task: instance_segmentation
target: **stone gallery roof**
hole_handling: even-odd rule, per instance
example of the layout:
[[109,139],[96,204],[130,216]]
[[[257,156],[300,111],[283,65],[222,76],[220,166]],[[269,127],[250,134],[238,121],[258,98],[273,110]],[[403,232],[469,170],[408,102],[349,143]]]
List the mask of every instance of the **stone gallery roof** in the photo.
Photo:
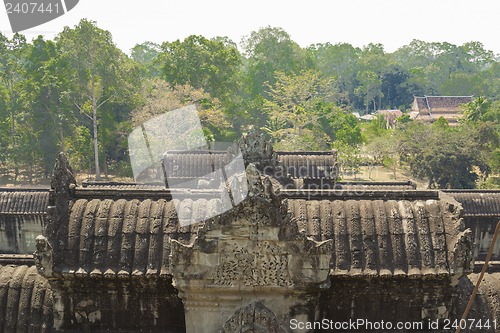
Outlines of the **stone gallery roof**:
[[450,203],[437,200],[330,200],[289,200],[289,209],[300,230],[304,230],[307,236],[319,241],[333,239],[333,247],[331,263],[331,275],[423,275],[448,274],[452,273],[452,251],[457,235],[458,210]]
[[[421,275],[451,273],[451,251],[454,237],[458,235],[458,230],[446,230],[458,224],[456,207],[438,200],[436,196],[428,196],[428,200],[416,200],[406,193],[407,200],[393,200],[384,196],[383,191],[365,194],[364,201],[354,195],[337,200],[335,198],[314,200],[294,199],[298,195],[286,194],[291,221],[308,236],[318,241],[333,239],[332,262],[332,274],[407,275]],[[149,199],[135,195],[129,190],[121,199],[99,198],[97,190],[92,197],[87,189],[85,195],[93,198],[77,198],[72,201],[67,231],[59,234],[57,242],[62,243],[63,259],[55,270],[67,276],[90,276],[119,277],[149,275],[156,276],[169,274],[170,239],[174,239],[184,244],[193,242],[201,222],[180,227],[179,219],[189,220],[193,214],[206,214],[209,209],[217,209],[219,203],[217,199],[184,200],[180,204],[168,199]],[[176,213],[175,204],[183,205],[181,216]],[[418,190],[415,195],[423,196]],[[202,219],[201,215],[195,219]]]
[[0,214],[5,215],[21,215],[25,214],[36,215],[45,215],[48,204],[49,193],[48,189],[24,189],[0,188]]
[[277,152],[278,160],[278,168],[282,168],[291,178],[308,179],[316,179],[320,178],[333,179],[337,179],[336,160],[336,156],[331,152]]
[[53,327],[53,301],[51,288],[47,280],[39,274],[34,266],[0,265],[0,333],[15,332],[47,332]]
[[[180,226],[174,205],[173,200],[157,199],[153,200],[149,199],[96,199],[78,199],[72,202],[67,233],[58,235],[59,241],[64,244],[62,248],[65,253],[61,267],[54,267],[65,275],[88,276],[104,276],[108,277],[136,275],[168,275],[170,248],[170,239],[175,239],[181,242],[190,243],[195,235],[198,224],[192,224],[185,227]],[[212,202],[201,199],[196,202],[182,202],[185,213],[196,212],[206,213]]]
[[46,214],[48,203],[49,193],[48,189],[44,190],[36,189],[22,189],[0,188],[0,253],[33,253],[33,242],[36,236],[41,233],[47,222]]
[[378,182],[356,181],[341,181],[335,183],[335,189],[338,189],[352,191],[361,191],[368,190],[366,191],[381,190],[386,190],[390,191],[394,190],[398,191],[405,190],[412,190],[416,189],[416,184],[410,181],[392,182]]
[[500,217],[500,190],[443,190],[463,205],[463,217]]
[[[335,167],[336,165],[336,156],[334,152],[322,152],[276,152],[277,166],[276,165],[277,173],[281,171],[284,175],[288,174],[292,178],[311,179],[320,178],[335,179],[337,175]],[[169,153],[165,158],[175,163],[175,168],[167,162],[167,172],[170,178],[183,178],[198,177],[201,175],[207,175],[223,166],[227,157],[227,151],[191,151],[187,152]]]
[[[476,323],[480,320],[484,323],[496,320],[496,329],[494,324],[491,328],[484,327],[475,331],[480,332],[498,332],[499,330],[498,321],[500,317],[500,274],[498,271],[493,273],[487,273],[484,275],[480,285],[478,293],[469,313],[468,320],[474,319]],[[470,274],[461,278],[458,288],[458,292],[456,304],[458,314],[462,314],[465,309],[476,284],[480,274]]]

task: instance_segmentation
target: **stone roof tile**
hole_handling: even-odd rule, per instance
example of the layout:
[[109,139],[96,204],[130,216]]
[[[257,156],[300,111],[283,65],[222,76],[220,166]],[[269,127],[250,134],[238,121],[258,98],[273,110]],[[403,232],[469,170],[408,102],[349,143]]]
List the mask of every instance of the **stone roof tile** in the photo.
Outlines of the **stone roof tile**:
[[449,195],[462,204],[464,210],[463,213],[464,217],[500,217],[500,191],[496,190],[445,190]]
[[34,214],[45,215],[48,204],[49,190],[44,190],[29,189],[27,190],[2,188],[0,191],[0,214]]
[[51,288],[47,280],[39,274],[34,266],[0,265],[0,333],[15,332],[46,332],[50,331],[53,325],[53,301]]
[[331,275],[423,275],[448,274],[452,273],[451,262],[452,239],[449,234],[455,234],[458,230],[446,230],[445,225],[452,228],[457,223],[443,204],[437,200],[398,200],[289,200],[289,210],[300,229],[316,241],[333,240],[333,251],[331,267]]

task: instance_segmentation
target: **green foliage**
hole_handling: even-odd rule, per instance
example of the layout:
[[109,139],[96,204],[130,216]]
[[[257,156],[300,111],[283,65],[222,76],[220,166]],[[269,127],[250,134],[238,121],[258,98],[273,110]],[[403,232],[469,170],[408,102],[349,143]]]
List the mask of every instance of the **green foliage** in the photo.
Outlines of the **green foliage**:
[[411,122],[412,121],[413,121],[410,116],[411,115],[405,114],[402,115],[402,116],[395,119],[395,121],[398,126],[402,126]]
[[98,112],[116,110],[108,105],[112,103],[124,103],[130,96],[130,91],[134,84],[134,79],[137,73],[135,64],[130,63],[129,59],[113,43],[111,33],[96,26],[95,22],[83,19],[73,28],[66,27],[56,38],[62,60],[68,64],[69,80],[63,95],[76,106],[80,113],[90,119],[93,129],[94,160],[95,166],[96,180],[100,180],[100,162],[98,126],[99,121]]
[[442,131],[449,129],[449,125],[448,120],[441,116],[431,125],[432,127],[437,129],[440,130],[444,130]]
[[468,128],[449,129],[441,126],[423,126],[419,125],[408,128],[408,136],[403,137],[403,142],[412,174],[416,177],[428,180],[429,187],[450,188],[474,188],[479,177],[478,171],[487,176],[490,170],[478,140],[478,132]]
[[340,178],[347,176],[352,176],[356,177],[356,175],[359,171],[361,164],[360,150],[358,146],[351,146],[344,143],[340,141],[335,141],[333,146],[337,153],[337,157],[340,174]]
[[333,93],[329,88],[330,82],[319,77],[319,73],[312,71],[305,71],[297,75],[292,74],[288,75],[282,72],[276,72],[276,82],[274,87],[268,84],[270,98],[264,102],[264,110],[268,113],[269,117],[287,125],[287,127],[293,128],[295,134],[301,134],[302,130],[307,126],[317,126],[319,118],[324,117],[323,110],[317,106],[321,103],[326,103],[334,99]]
[[386,121],[383,115],[379,114],[378,114],[369,122],[363,126],[363,141],[365,142],[369,142],[375,138],[378,137],[383,136],[387,131],[386,125]]
[[131,50],[131,58],[138,64],[140,69],[141,77],[153,78],[161,76],[161,70],[158,59],[161,49],[160,45],[150,42],[146,42],[139,44],[135,45]]
[[91,157],[93,155],[92,142],[92,136],[90,131],[87,127],[79,126],[73,129],[73,134],[70,136],[65,138],[65,144],[70,163],[74,170],[79,171],[88,170],[92,162]]
[[[226,37],[189,36],[182,41],[166,42],[160,45],[147,41],[133,47],[130,59],[114,45],[110,31],[100,29],[93,21],[83,20],[74,28],[65,28],[53,42],[39,37],[28,43],[23,35],[16,34],[10,39],[0,33],[0,163],[15,178],[32,180],[38,177],[48,177],[58,151],[66,149],[77,169],[87,170],[94,161],[97,174],[100,159],[108,172],[129,174],[126,138],[134,126],[158,114],[192,103],[197,105],[206,137],[210,140],[221,141],[235,140],[251,128],[262,128],[272,135],[276,148],[288,150],[337,149],[345,170],[357,170],[361,157],[398,169],[408,167],[414,177],[426,178],[433,187],[465,187],[493,185],[494,181],[484,180],[489,173],[499,173],[500,111],[500,61],[478,41],[460,45],[415,40],[392,53],[386,52],[381,44],[370,44],[360,49],[348,44],[317,44],[302,49],[282,28],[266,27],[252,32],[242,40],[240,53],[236,44]],[[382,115],[361,124],[351,112],[368,113],[381,109],[408,109],[415,95],[480,95],[464,107],[464,117],[458,127],[450,126],[441,118],[431,126],[425,126],[405,115],[397,120],[394,127],[386,130],[386,122]]]
[[[377,109],[377,99],[379,100],[384,96],[381,89],[382,85],[382,82],[376,73],[370,70],[366,70],[358,73],[356,77],[360,84],[355,90],[355,94],[363,99],[366,108],[364,113],[368,113],[369,108],[373,105],[373,111],[375,112]],[[378,103],[379,107],[380,109],[380,103]]]
[[351,45],[346,43],[341,43],[333,45],[329,43],[323,44],[315,44],[310,46],[307,51],[315,66],[325,77],[333,77],[336,81],[342,97],[342,104],[350,104],[354,97],[353,95],[356,85],[356,75],[359,69],[359,59],[361,52],[360,48],[355,48]]
[[228,120],[226,115],[222,112],[220,101],[213,98],[202,89],[196,89],[189,85],[182,85],[172,86],[162,79],[146,79],[142,81],[142,87],[140,93],[140,100],[137,106],[131,113],[131,118],[133,127],[139,126],[146,121],[164,113],[170,111],[184,107],[188,105],[195,104],[197,108],[201,123],[204,128],[204,133],[210,141],[228,141],[234,139],[234,133]]
[[202,36],[191,35],[183,41],[166,42],[161,45],[161,52],[158,57],[158,63],[160,64],[163,76],[172,86],[189,84],[196,89],[202,89],[207,92],[212,96],[221,100],[227,101],[231,99],[237,91],[238,85],[237,79],[239,70],[241,65],[241,57],[235,45],[227,40],[221,39],[208,39]]
[[249,36],[242,38],[241,45],[245,58],[242,76],[243,96],[243,102],[251,124],[256,127],[259,128],[265,125],[267,119],[262,114],[263,102],[270,98],[268,86],[274,87],[277,80],[277,73],[281,73],[284,75],[297,75],[301,72],[311,68],[306,51],[290,38],[289,34],[280,28],[268,27],[252,32]]
[[354,115],[343,110],[337,107],[332,107],[332,111],[329,115],[329,131],[327,132],[330,136],[336,148],[339,149],[339,145],[351,147],[356,147],[362,143],[362,138],[361,129],[358,123],[358,119]]
[[308,129],[304,129],[302,134],[298,135],[290,131],[286,131],[281,135],[282,139],[274,145],[274,150],[289,151],[323,151],[328,149],[328,137],[323,133],[315,131]]
[[470,102],[464,105],[463,108],[464,110],[463,121],[468,122],[478,122],[479,120],[483,120],[486,113],[490,107],[490,102],[481,95]]
[[[331,101],[335,100],[335,92],[330,89],[332,85],[331,80],[321,78],[318,72],[309,70],[300,73],[287,75],[282,72],[276,72],[276,82],[274,87],[268,84],[270,98],[264,102],[264,109],[268,116],[268,126],[264,127],[278,143],[281,141],[300,141],[299,137],[304,137],[313,133],[319,138],[325,136],[321,123],[321,119],[329,117]],[[321,142],[320,138],[317,142]]]

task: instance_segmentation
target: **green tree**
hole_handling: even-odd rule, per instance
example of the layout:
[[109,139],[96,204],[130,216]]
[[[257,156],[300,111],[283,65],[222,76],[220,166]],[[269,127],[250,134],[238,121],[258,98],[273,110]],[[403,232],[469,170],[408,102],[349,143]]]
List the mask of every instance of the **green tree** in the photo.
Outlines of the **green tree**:
[[464,115],[462,119],[467,122],[477,122],[485,116],[490,106],[490,101],[483,97],[484,96],[479,96],[467,104],[463,105]]
[[78,25],[73,28],[66,27],[57,37],[57,43],[64,61],[67,61],[73,71],[66,95],[71,100],[81,113],[91,120],[92,126],[96,180],[100,180],[101,172],[99,160],[98,113],[105,104],[119,100],[127,93],[128,87],[127,80],[131,78],[132,68],[128,67],[126,56],[113,44],[111,33],[97,27],[95,22],[82,19]]
[[403,139],[405,146],[406,159],[409,164],[412,175],[422,179],[427,179],[429,187],[446,188],[474,188],[479,177],[478,170],[486,176],[490,170],[477,137],[478,132],[470,129],[451,129],[438,126],[426,126],[414,123],[405,130],[406,134]]
[[310,68],[307,52],[291,39],[290,35],[282,29],[269,26],[252,32],[249,36],[243,38],[241,44],[245,58],[244,63],[244,69],[242,81],[243,85],[242,91],[244,98],[244,105],[248,113],[247,117],[250,118],[250,123],[255,126],[262,127],[265,123],[267,119],[261,112],[265,100],[269,98],[269,86],[274,86],[277,81],[276,73],[280,72],[286,75],[297,74],[304,70]]
[[378,137],[386,135],[387,131],[386,121],[383,115],[377,114],[372,120],[367,123],[362,125],[363,141],[365,142],[369,142]]
[[67,151],[68,156],[70,161],[73,168],[78,171],[82,171],[87,169],[91,163],[92,149],[92,142],[93,138],[88,128],[84,126],[75,126],[72,135],[65,137],[65,144]]
[[34,40],[27,57],[26,69],[29,74],[24,84],[25,95],[29,102],[29,113],[33,120],[34,127],[33,131],[37,136],[36,144],[32,148],[38,150],[42,156],[42,168],[46,178],[50,175],[57,155],[60,150],[65,151],[65,136],[72,132],[73,124],[77,121],[72,106],[67,99],[63,98],[62,92],[69,83],[69,73],[67,64],[63,62],[59,56],[59,50],[54,42],[45,40],[40,36]]
[[208,39],[202,36],[192,35],[182,41],[166,42],[161,45],[161,52],[158,59],[162,70],[163,76],[172,86],[188,84],[196,89],[202,89],[214,97],[224,102],[228,102],[238,90],[237,79],[241,64],[241,57],[235,45],[227,40],[219,38],[212,39]]
[[354,97],[353,94],[356,83],[356,75],[359,69],[359,60],[361,49],[353,47],[351,44],[345,43],[341,43],[333,45],[329,43],[323,44],[315,44],[310,46],[307,50],[314,64],[315,68],[321,72],[324,77],[334,77],[338,85],[340,91],[345,99],[343,102],[347,104],[351,103]]
[[273,27],[268,26],[253,32],[242,40],[241,44],[245,55],[248,61],[247,66],[248,75],[253,80],[253,90],[256,94],[264,92],[265,84],[274,85],[275,80],[274,76],[275,72],[282,72],[286,74],[297,74],[301,71],[307,69],[308,61],[306,52],[297,43],[293,41],[288,33],[281,28]]
[[410,75],[397,65],[393,65],[386,68],[381,75],[381,87],[380,87],[383,97],[380,109],[386,108],[391,109],[395,109],[399,108],[404,110],[410,105],[413,100],[413,96],[407,87],[409,87],[407,82]]
[[359,72],[357,76],[357,80],[361,83],[355,90],[355,94],[364,99],[365,110],[366,114],[372,104],[374,113],[377,109],[377,98],[379,101],[379,108],[380,106],[380,101],[383,96],[382,87],[382,82],[376,73],[368,70],[368,71]]
[[331,130],[326,133],[331,135],[330,136],[336,148],[335,144],[340,144],[344,145],[348,147],[355,147],[359,146],[362,142],[362,135],[358,120],[354,115],[345,111],[339,107],[333,107],[331,112],[328,117],[329,119],[329,129]]
[[136,44],[131,50],[131,58],[139,64],[140,68],[141,76],[146,78],[161,77],[161,69],[159,64],[158,57],[161,52],[161,46],[157,44],[152,42],[147,41],[140,44]]
[[21,115],[26,109],[26,100],[23,96],[23,84],[27,74],[24,66],[29,46],[24,36],[16,32],[10,40],[0,33],[0,82],[2,86],[2,91],[5,98],[4,102],[5,112],[8,116],[9,127],[6,154],[7,159],[13,163],[15,171],[15,178],[16,182],[19,172],[19,163],[22,158],[20,138],[24,133],[23,131],[19,132]]
[[318,72],[309,70],[296,75],[292,74],[288,75],[282,72],[275,72],[277,81],[274,86],[268,85],[270,97],[264,103],[264,109],[272,123],[282,126],[271,133],[278,142],[284,139],[288,140],[292,137],[300,137],[304,135],[306,129],[318,131],[321,129],[320,124],[320,119],[327,116],[328,109],[324,107],[326,103],[333,102],[336,98],[336,94],[329,89],[331,85],[328,79],[321,78]]
[[222,107],[219,101],[213,98],[201,89],[196,89],[188,85],[178,85],[174,87],[161,79],[150,79],[144,80],[140,92],[140,101],[138,105],[131,114],[132,126],[139,126],[146,121],[164,113],[170,111],[184,107],[188,105],[196,104],[201,123],[204,128],[208,141],[227,141],[235,138],[231,126],[226,116],[222,111]]

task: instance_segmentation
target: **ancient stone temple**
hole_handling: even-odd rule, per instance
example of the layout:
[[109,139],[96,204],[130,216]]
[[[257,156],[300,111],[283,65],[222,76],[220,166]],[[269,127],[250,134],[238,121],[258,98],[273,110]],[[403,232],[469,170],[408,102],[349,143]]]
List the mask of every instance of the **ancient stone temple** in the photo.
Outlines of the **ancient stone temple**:
[[47,190],[33,189],[13,189],[11,188],[0,191],[0,254],[5,253],[32,253],[35,249],[35,240],[44,228],[46,224],[46,212],[49,194]]
[[[472,284],[462,276],[472,272],[473,256],[473,232],[464,225],[462,205],[444,192],[416,190],[403,184],[403,188],[373,189],[360,184],[355,192],[341,188],[347,184],[334,184],[334,156],[323,153],[293,154],[276,154],[260,136],[248,136],[240,145],[245,156],[247,196],[231,210],[223,211],[220,198],[227,188],[175,190],[155,186],[78,186],[66,158],[62,154],[57,162],[49,196],[44,234],[37,237],[34,264],[13,255],[0,257],[0,332],[187,332],[191,333],[234,332],[310,332],[335,331],[335,326],[321,326],[361,319],[372,322],[409,322],[422,323],[421,331],[434,331],[425,325],[441,320],[459,318]],[[486,301],[473,308],[485,318],[494,319],[494,309]],[[295,172],[303,164],[308,171],[300,174]],[[355,332],[370,331],[367,327],[360,326]],[[178,155],[180,159],[194,159]]]

